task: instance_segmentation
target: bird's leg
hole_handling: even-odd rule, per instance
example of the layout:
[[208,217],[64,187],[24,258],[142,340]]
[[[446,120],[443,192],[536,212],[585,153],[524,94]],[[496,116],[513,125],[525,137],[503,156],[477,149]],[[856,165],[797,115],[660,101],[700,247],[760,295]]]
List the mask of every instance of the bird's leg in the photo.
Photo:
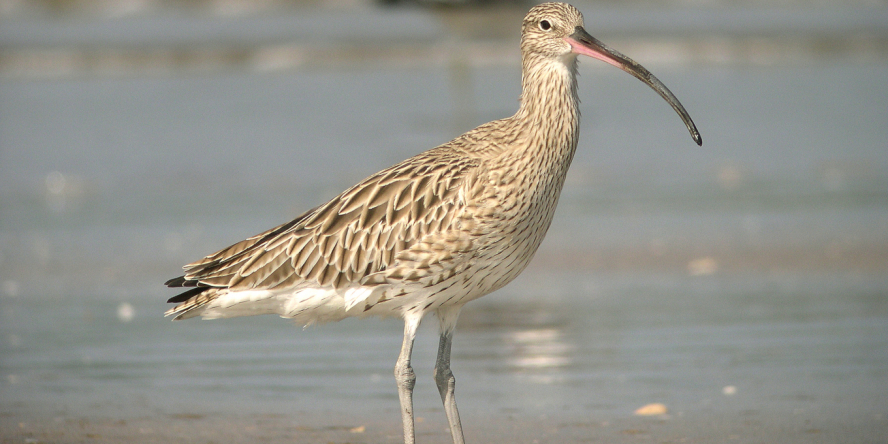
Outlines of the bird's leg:
[[394,373],[398,388],[404,434],[404,440],[405,444],[414,444],[415,440],[414,418],[413,407],[413,391],[415,384],[415,375],[410,363],[416,332],[421,320],[421,314],[409,314],[404,317],[405,322],[403,342],[400,354],[396,364]]
[[441,332],[434,376],[444,407],[451,431],[452,439],[454,444],[464,444],[464,439],[455,397],[455,378],[450,368],[451,347],[453,335],[458,315],[461,307],[448,307],[439,309],[437,313],[440,323]]

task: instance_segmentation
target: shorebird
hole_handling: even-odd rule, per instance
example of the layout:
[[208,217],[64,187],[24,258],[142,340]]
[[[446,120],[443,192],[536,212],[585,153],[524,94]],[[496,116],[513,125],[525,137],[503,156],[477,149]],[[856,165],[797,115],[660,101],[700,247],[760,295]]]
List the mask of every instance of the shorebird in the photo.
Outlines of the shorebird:
[[424,315],[434,313],[440,322],[440,338],[434,374],[454,443],[465,442],[454,396],[455,379],[450,369],[451,344],[459,312],[466,303],[505,286],[527,267],[549,227],[579,138],[579,103],[576,78],[578,55],[590,56],[618,67],[649,85],[677,111],[698,145],[703,142],[691,118],[673,94],[645,68],[586,33],[581,13],[570,4],[546,3],[531,8],[523,21],[520,46],[522,55],[522,90],[519,109],[513,116],[485,124],[441,145],[372,175],[327,202],[283,224],[184,266],[184,275],[165,282],[168,287],[193,287],[167,301],[179,304],[165,313],[177,320],[200,316],[208,319],[273,313],[305,325],[365,316],[398,317],[404,320],[403,344],[395,366],[405,443],[414,444],[413,388],[416,380],[410,361],[416,331]]

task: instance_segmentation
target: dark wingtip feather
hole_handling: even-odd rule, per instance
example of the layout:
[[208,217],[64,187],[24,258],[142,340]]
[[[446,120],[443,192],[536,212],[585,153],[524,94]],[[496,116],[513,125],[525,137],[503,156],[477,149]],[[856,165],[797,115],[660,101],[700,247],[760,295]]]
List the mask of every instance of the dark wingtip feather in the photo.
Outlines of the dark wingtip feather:
[[192,285],[187,285],[187,281],[184,276],[180,276],[169,280],[164,283],[165,286],[170,287],[177,287],[190,286]]
[[168,303],[177,303],[184,302],[197,295],[213,287],[196,287],[175,296],[167,300]]

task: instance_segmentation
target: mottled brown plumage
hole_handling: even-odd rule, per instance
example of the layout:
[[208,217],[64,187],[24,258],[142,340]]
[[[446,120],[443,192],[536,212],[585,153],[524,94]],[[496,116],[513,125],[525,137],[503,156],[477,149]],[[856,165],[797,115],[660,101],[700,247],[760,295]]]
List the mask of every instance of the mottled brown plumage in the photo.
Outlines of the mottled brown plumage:
[[442,335],[435,375],[456,444],[462,442],[462,433],[453,395],[453,378],[449,368],[450,342],[460,308],[469,301],[499,289],[515,278],[529,263],[549,227],[579,138],[579,114],[576,75],[578,53],[598,58],[623,69],[655,89],[678,112],[699,144],[699,135],[683,107],[659,81],[639,65],[586,34],[580,12],[564,3],[548,3],[531,8],[522,25],[522,94],[516,115],[482,125],[451,141],[370,176],[332,200],[288,222],[185,266],[185,274],[166,283],[172,287],[195,287],[169,300],[180,303],[166,313],[180,319],[196,316],[211,318],[273,313],[307,324],[337,320],[351,316],[398,316],[405,320],[405,340],[396,368],[406,441],[413,443],[412,389],[414,377],[409,363],[415,331],[424,313],[435,312],[442,324]]

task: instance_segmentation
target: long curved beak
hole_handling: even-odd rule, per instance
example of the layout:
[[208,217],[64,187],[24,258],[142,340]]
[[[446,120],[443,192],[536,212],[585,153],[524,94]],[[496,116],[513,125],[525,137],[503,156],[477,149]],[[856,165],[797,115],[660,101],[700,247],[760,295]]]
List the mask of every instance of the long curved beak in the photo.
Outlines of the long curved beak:
[[574,33],[564,39],[571,45],[573,53],[586,55],[605,62],[619,68],[644,82],[653,89],[670,104],[679,115],[687,127],[692,137],[697,144],[702,146],[702,139],[692,119],[679,101],[664,84],[645,68],[633,60],[617,51],[610,48],[595,38],[591,36],[581,27],[577,26]]

